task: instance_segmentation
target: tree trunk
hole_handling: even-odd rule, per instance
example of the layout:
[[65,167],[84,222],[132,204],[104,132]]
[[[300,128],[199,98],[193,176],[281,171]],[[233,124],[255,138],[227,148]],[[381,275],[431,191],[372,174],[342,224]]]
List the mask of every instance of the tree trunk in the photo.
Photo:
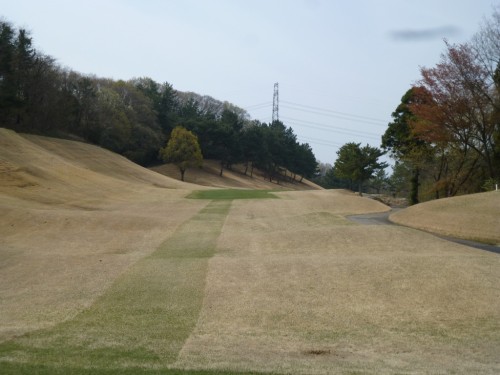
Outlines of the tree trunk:
[[185,169],[180,169],[181,175],[181,180],[184,181],[184,179]]
[[358,186],[359,192],[359,196],[360,196],[364,195],[362,193],[362,182],[360,179]]
[[223,175],[223,166],[224,164],[222,160],[220,163],[220,177],[224,176]]
[[410,182],[411,181],[410,203],[410,205],[418,204],[419,202],[418,196],[419,188],[419,178],[420,172],[418,167],[414,167],[412,175]]

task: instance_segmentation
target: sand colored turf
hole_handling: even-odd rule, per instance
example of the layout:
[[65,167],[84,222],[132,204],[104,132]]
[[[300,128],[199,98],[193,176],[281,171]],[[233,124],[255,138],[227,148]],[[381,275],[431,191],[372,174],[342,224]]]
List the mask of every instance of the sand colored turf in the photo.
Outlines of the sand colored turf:
[[428,231],[445,235],[488,243],[500,246],[500,191],[489,192],[436,200],[412,206],[390,216],[390,220],[396,223]]
[[216,255],[210,261],[204,305],[196,328],[182,349],[175,367],[271,371],[281,373],[314,374],[336,374],[359,373],[376,374],[417,373],[494,374],[500,371],[498,356],[500,348],[500,257],[442,240],[430,235],[404,227],[364,226],[348,222],[342,215],[364,209],[369,211],[371,203],[362,199],[326,191],[325,192],[279,193],[282,199],[253,202],[241,201],[234,202],[220,238]]

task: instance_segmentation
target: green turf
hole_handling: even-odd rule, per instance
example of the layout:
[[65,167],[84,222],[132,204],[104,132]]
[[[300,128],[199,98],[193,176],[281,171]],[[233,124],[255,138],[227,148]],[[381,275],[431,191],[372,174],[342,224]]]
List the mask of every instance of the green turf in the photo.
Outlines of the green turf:
[[152,254],[136,263],[111,286],[109,290],[90,307],[72,319],[51,328],[27,334],[17,339],[0,344],[0,362],[5,362],[0,373],[9,369],[10,373],[104,373],[124,373],[124,369],[139,368],[144,370],[129,370],[125,373],[160,373],[173,374],[177,372],[159,372],[155,370],[165,369],[176,360],[178,353],[195,326],[202,304],[209,258],[214,254],[217,240],[232,201],[213,201],[191,219],[185,223]]
[[278,198],[276,195],[272,194],[272,191],[266,190],[258,190],[236,189],[216,189],[212,190],[205,190],[195,191],[188,195],[187,198],[194,199],[221,200],[249,199],[274,199]]
[[0,374],[5,375],[267,375],[273,375],[269,373],[247,372],[236,372],[216,370],[190,370],[168,369],[152,369],[133,367],[135,368],[117,369],[88,368],[66,367],[55,367],[43,365],[38,365],[18,363],[0,362]]

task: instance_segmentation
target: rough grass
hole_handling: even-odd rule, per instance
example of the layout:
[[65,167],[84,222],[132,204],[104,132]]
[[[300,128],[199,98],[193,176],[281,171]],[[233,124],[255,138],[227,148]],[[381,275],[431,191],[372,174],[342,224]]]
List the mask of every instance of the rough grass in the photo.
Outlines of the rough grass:
[[203,190],[195,191],[189,194],[186,198],[195,199],[222,200],[249,199],[274,199],[278,197],[268,190],[259,190],[237,189],[215,189],[213,190]]
[[52,328],[28,334],[0,345],[0,359],[4,361],[41,365],[56,368],[126,368],[131,367],[164,368],[176,359],[179,351],[196,323],[203,299],[208,260],[214,254],[217,239],[231,202],[224,201],[210,203],[200,213],[184,224],[162,245],[152,254],[138,262],[115,282],[108,291],[89,308],[70,320]]

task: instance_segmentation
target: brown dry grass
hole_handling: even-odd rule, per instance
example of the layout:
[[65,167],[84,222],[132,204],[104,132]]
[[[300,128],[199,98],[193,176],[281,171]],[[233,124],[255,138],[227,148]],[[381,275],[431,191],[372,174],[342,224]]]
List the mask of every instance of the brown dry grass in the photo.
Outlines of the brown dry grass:
[[182,350],[175,367],[270,371],[281,373],[333,374],[354,373],[392,374],[399,373],[497,373],[500,369],[498,354],[500,347],[500,300],[497,293],[500,280],[500,259],[497,255],[479,251],[445,241],[418,231],[402,227],[355,225],[342,216],[349,213],[385,210],[381,204],[351,195],[333,191],[318,192],[280,193],[282,199],[256,202],[235,201],[220,238],[218,254],[211,259],[203,308],[196,328]]
[[0,341],[31,330],[49,326],[72,317],[89,305],[111,285],[116,278],[138,260],[151,252],[183,222],[200,210],[207,202],[180,200],[194,187],[144,169],[117,155],[100,148],[81,143],[34,136],[22,136],[4,129],[0,130]]
[[489,192],[436,200],[416,205],[396,213],[390,216],[390,220],[399,224],[449,236],[479,241],[487,243],[500,245],[500,192]]
[[[218,241],[214,258],[203,258],[208,265],[203,304],[197,324],[172,367],[183,368],[274,371],[281,373],[331,374],[340,373],[414,373],[499,374],[500,328],[500,256],[454,244],[410,228],[357,225],[345,219],[345,215],[389,210],[383,204],[342,191],[317,190],[304,192],[279,192],[280,199],[233,201]],[[174,236],[180,229],[207,225],[196,215],[208,202],[182,198],[190,191],[201,187],[176,181],[139,167],[108,151],[79,143],[32,136],[21,136],[0,128],[0,341],[27,332],[69,321],[45,332],[64,348],[64,334],[74,341],[78,339],[67,327],[84,327],[78,323],[89,314],[100,323],[100,306],[106,305],[115,315],[102,317],[118,323],[132,317],[122,315],[128,289],[149,290],[152,284],[144,264],[154,266],[159,299],[166,279],[160,273],[169,272],[168,265],[155,265],[153,251],[169,245],[185,249],[183,242],[200,240],[197,235]],[[160,354],[169,340],[144,333],[142,338]],[[134,293],[147,310],[166,300],[141,301],[141,293]],[[129,366],[130,360],[112,352],[119,368]],[[186,300],[196,298],[184,292]],[[30,335],[16,342],[30,341]],[[191,271],[182,269],[182,273],[187,277]],[[119,303],[114,300],[118,288]],[[143,281],[135,285],[136,276]]]
[[[0,128],[0,297],[0,340],[35,329],[46,327],[70,318],[89,305],[110,286],[113,281],[139,259],[150,253],[182,223],[199,211],[208,202],[182,199],[190,192],[205,187],[182,182],[145,169],[110,151],[83,143],[31,135],[21,135],[9,130]],[[257,188],[270,186],[262,179],[251,179],[234,172],[227,172],[222,180],[213,172],[200,179],[206,185],[223,186]]]

